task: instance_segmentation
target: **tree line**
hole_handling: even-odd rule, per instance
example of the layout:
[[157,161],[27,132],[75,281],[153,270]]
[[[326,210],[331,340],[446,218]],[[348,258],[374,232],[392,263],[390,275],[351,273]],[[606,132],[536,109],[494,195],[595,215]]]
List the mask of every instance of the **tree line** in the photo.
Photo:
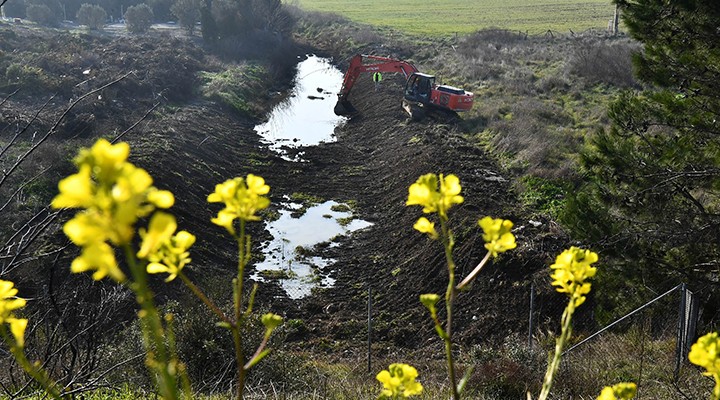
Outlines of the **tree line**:
[[145,32],[153,22],[175,21],[192,35],[199,25],[204,39],[210,42],[246,34],[258,30],[284,36],[292,30],[294,20],[288,11],[284,9],[281,0],[96,0],[8,0],[3,7],[6,18],[25,18],[43,25],[56,26],[63,21],[75,21],[92,29],[102,29],[107,22],[124,21],[131,32]]

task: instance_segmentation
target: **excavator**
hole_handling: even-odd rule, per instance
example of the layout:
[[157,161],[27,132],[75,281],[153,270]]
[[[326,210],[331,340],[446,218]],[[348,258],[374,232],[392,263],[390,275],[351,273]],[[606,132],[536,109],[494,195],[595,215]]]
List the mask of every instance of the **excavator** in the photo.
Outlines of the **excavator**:
[[348,99],[351,90],[359,76],[364,72],[402,73],[406,79],[402,106],[414,121],[418,121],[434,110],[441,110],[453,113],[470,110],[473,105],[474,97],[473,93],[449,85],[436,85],[435,76],[419,72],[415,66],[408,62],[385,57],[358,54],[352,57],[340,91],[338,95],[338,101],[334,109],[335,115],[352,116],[358,113]]

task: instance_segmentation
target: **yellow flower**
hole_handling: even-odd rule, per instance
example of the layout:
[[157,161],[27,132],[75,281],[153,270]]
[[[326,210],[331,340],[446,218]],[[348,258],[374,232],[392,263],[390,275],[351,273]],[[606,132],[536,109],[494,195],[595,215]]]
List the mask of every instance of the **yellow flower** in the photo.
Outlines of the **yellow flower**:
[[434,310],[435,309],[435,305],[439,300],[439,295],[430,293],[431,294],[424,294],[420,295],[420,300],[423,305],[430,310]]
[[113,144],[101,138],[89,149],[82,149],[74,160],[78,168],[78,173],[61,180],[58,186],[60,193],[52,200],[53,208],[81,208],[77,215],[65,224],[63,230],[73,243],[83,248],[82,255],[75,260],[71,268],[74,272],[95,270],[94,279],[102,279],[105,275],[117,280],[125,278],[117,266],[111,249],[106,246],[108,242],[116,246],[126,245],[132,241],[137,220],[149,215],[157,208],[170,208],[174,202],[174,197],[171,192],[159,190],[152,186],[152,177],[144,170],[126,161],[130,150],[128,143]]
[[77,246],[86,246],[92,243],[105,242],[108,238],[108,234],[110,229],[109,220],[106,216],[96,212],[88,211],[78,214],[63,226],[63,230],[67,237]]
[[637,387],[635,383],[620,383],[610,387],[608,386],[602,389],[600,396],[596,400],[631,400],[635,396],[637,391]]
[[419,205],[424,207],[423,210],[424,213],[431,213],[437,211],[437,207],[440,196],[437,190],[437,175],[430,173],[419,177],[417,181],[409,187],[408,199],[405,205]]
[[283,321],[282,317],[273,313],[267,313],[261,316],[261,320],[262,324],[266,327],[265,336],[267,338],[269,338],[271,334]]
[[586,280],[595,276],[596,272],[596,268],[590,265],[598,260],[598,255],[593,252],[575,247],[571,247],[570,249],[566,250],[556,258],[555,264],[551,265],[552,272],[551,277],[553,280],[552,285],[557,287],[557,291],[563,293],[567,293],[573,301],[575,307],[581,305],[585,300],[585,295],[590,292],[591,285]]
[[225,208],[218,212],[217,217],[211,220],[214,224],[224,227],[233,235],[236,233],[233,225],[235,219],[239,219],[245,221],[256,221],[260,219],[256,214],[259,211],[268,207],[271,200],[263,196],[269,193],[270,188],[261,177],[249,173],[246,178],[237,177],[216,185],[215,192],[208,195],[207,201],[212,203],[215,202],[221,202],[225,204]]
[[149,262],[146,268],[147,272],[152,274],[161,273],[168,273],[169,275],[165,281],[168,282],[174,280],[181,271],[191,261],[188,250],[194,243],[196,239],[195,236],[185,231],[181,231],[174,235],[177,225],[175,217],[169,214],[158,212],[153,215],[150,222],[148,231],[141,230],[140,234],[143,239],[141,247],[137,254],[138,258],[147,259]]
[[430,222],[427,218],[421,216],[413,226],[419,232],[428,234],[432,239],[438,239],[438,234],[434,227],[434,223]]
[[440,186],[441,204],[440,209],[446,211],[454,204],[460,204],[464,201],[463,197],[459,195],[462,190],[458,176],[453,175],[449,175],[445,177],[441,174],[440,177]]
[[92,242],[82,248],[81,255],[73,260],[71,264],[71,271],[74,273],[80,273],[88,271],[95,271],[92,276],[94,280],[100,280],[107,276],[119,282],[125,281],[125,276],[117,265],[113,250],[106,242]]
[[159,248],[163,244],[170,239],[177,228],[176,218],[168,213],[156,212],[150,220],[148,232],[141,228],[140,234],[143,239],[140,249],[137,253],[137,257],[142,259],[147,258],[150,253],[155,253]]
[[720,338],[717,332],[712,332],[701,337],[692,346],[688,357],[691,363],[707,369],[703,374],[714,378],[715,382],[715,386],[713,390],[713,395],[715,399],[720,399]]
[[126,143],[111,144],[108,140],[100,139],[89,149],[82,149],[74,161],[79,165],[91,165],[93,168],[93,172],[97,177],[100,182],[108,182],[113,181],[123,168],[129,154],[130,146]]
[[384,385],[380,395],[380,399],[385,399],[406,398],[412,396],[421,394],[423,389],[420,383],[415,381],[418,375],[417,370],[413,367],[406,364],[395,363],[390,365],[388,370],[384,370],[377,374],[376,379]]
[[77,173],[62,179],[58,184],[60,194],[53,199],[51,204],[53,208],[66,208],[89,207],[93,205],[94,189],[93,183],[91,177],[91,167],[88,165],[82,165]]
[[418,205],[423,206],[423,212],[426,213],[438,212],[441,218],[447,219],[447,212],[452,205],[463,203],[463,197],[458,194],[461,192],[461,186],[458,178],[454,175],[450,175],[446,176],[429,173],[419,177],[417,181],[409,187],[407,205]]
[[497,257],[498,254],[515,248],[516,246],[515,238],[511,231],[513,224],[510,220],[494,219],[488,216],[487,216],[478,221],[479,226],[484,230],[483,238],[486,242],[485,247],[492,255],[493,257]]
[[9,318],[6,322],[10,323],[10,330],[13,335],[18,346],[23,347],[24,345],[24,333],[26,329],[28,321],[27,319]]
[[14,283],[10,281],[0,280],[0,324],[9,323],[11,332],[12,333],[18,346],[24,346],[24,332],[27,325],[27,319],[19,319],[14,316],[14,311],[23,307],[27,304],[25,299],[16,298],[18,291],[14,286]]

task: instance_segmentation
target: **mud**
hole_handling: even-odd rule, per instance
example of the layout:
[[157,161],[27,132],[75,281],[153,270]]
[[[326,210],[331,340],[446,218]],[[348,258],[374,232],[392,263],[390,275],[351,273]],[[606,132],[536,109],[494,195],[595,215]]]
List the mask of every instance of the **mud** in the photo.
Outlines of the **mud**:
[[[156,186],[175,192],[178,225],[199,237],[192,251],[193,264],[188,273],[213,293],[229,299],[229,284],[225,286],[236,265],[236,247],[220,228],[209,223],[218,208],[205,202],[214,185],[232,177],[251,173],[263,176],[271,187],[272,207],[265,217],[270,218],[285,194],[300,193],[327,201],[356,204],[354,214],[374,225],[337,241],[341,246],[317,245],[311,253],[337,261],[323,273],[336,281],[334,287],[317,291],[301,301],[285,297],[277,282],[263,283],[258,292],[258,304],[287,318],[303,320],[305,328],[288,338],[292,345],[319,350],[357,349],[366,338],[368,288],[372,297],[375,341],[417,349],[436,334],[418,298],[421,293],[444,293],[448,278],[442,246],[411,229],[414,222],[422,213],[420,207],[406,207],[407,187],[426,172],[456,174],[461,181],[465,203],[452,209],[450,225],[456,236],[455,259],[459,279],[471,271],[486,253],[477,220],[487,215],[513,220],[519,248],[488,265],[469,290],[461,293],[456,300],[455,339],[461,344],[500,340],[512,333],[526,332],[530,281],[543,279],[548,263],[566,243],[560,230],[549,220],[536,227],[528,223],[531,214],[520,206],[508,177],[482,148],[468,140],[461,119],[433,119],[413,123],[401,108],[402,78],[388,74],[376,93],[370,78],[359,80],[349,98],[360,114],[335,130],[336,141],[313,146],[285,149],[291,155],[302,152],[304,162],[289,162],[268,147],[253,129],[260,121],[235,114],[221,105],[201,99],[194,94],[195,75],[208,61],[201,48],[174,38],[146,39],[86,38],[84,53],[87,61],[64,66],[53,62],[59,76],[66,67],[76,76],[86,67],[110,77],[131,69],[139,71],[99,100],[77,107],[55,141],[73,147],[90,144],[97,136],[120,132],[139,119],[159,99],[163,105],[121,138],[132,145],[131,160],[150,171]],[[270,238],[259,223],[250,227],[256,255],[263,241]],[[161,300],[184,290],[180,283],[158,286]],[[5,104],[5,118],[27,111],[18,99]],[[81,136],[72,135],[72,121],[84,127]],[[259,97],[270,111],[272,101],[265,94]],[[69,98],[81,89],[68,84]],[[56,112],[62,109],[63,100],[56,101]],[[267,86],[281,89],[283,81]],[[300,55],[314,49],[297,49]],[[552,296],[548,289],[539,295]],[[25,98],[25,108],[33,102]]]

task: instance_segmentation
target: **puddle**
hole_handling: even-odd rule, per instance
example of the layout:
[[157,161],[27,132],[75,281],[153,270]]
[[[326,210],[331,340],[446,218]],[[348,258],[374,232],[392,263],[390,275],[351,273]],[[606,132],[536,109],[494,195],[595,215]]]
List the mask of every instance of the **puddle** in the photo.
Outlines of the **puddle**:
[[334,115],[334,107],[337,100],[337,93],[341,88],[344,74],[330,63],[330,60],[311,55],[306,59],[298,64],[293,91],[288,98],[279,104],[273,109],[267,122],[256,126],[255,130],[273,150],[281,154],[284,158],[289,159],[281,147],[294,147],[316,145],[322,142],[334,141],[334,128],[344,122],[346,118]]
[[[265,260],[256,264],[256,272],[250,277],[257,281],[276,278],[291,299],[298,299],[308,296],[314,287],[328,287],[334,285],[334,280],[327,276],[328,269],[336,260],[306,256],[305,251],[313,248],[316,244],[329,241],[339,235],[347,235],[355,231],[371,226],[369,222],[353,218],[351,211],[343,211],[344,206],[332,200],[309,208],[298,218],[293,218],[291,214],[302,206],[298,204],[290,203],[283,204],[284,209],[280,210],[280,219],[266,223],[266,227],[273,236],[272,240],[263,244],[262,252],[265,256]],[[331,246],[338,245],[331,242]]]

